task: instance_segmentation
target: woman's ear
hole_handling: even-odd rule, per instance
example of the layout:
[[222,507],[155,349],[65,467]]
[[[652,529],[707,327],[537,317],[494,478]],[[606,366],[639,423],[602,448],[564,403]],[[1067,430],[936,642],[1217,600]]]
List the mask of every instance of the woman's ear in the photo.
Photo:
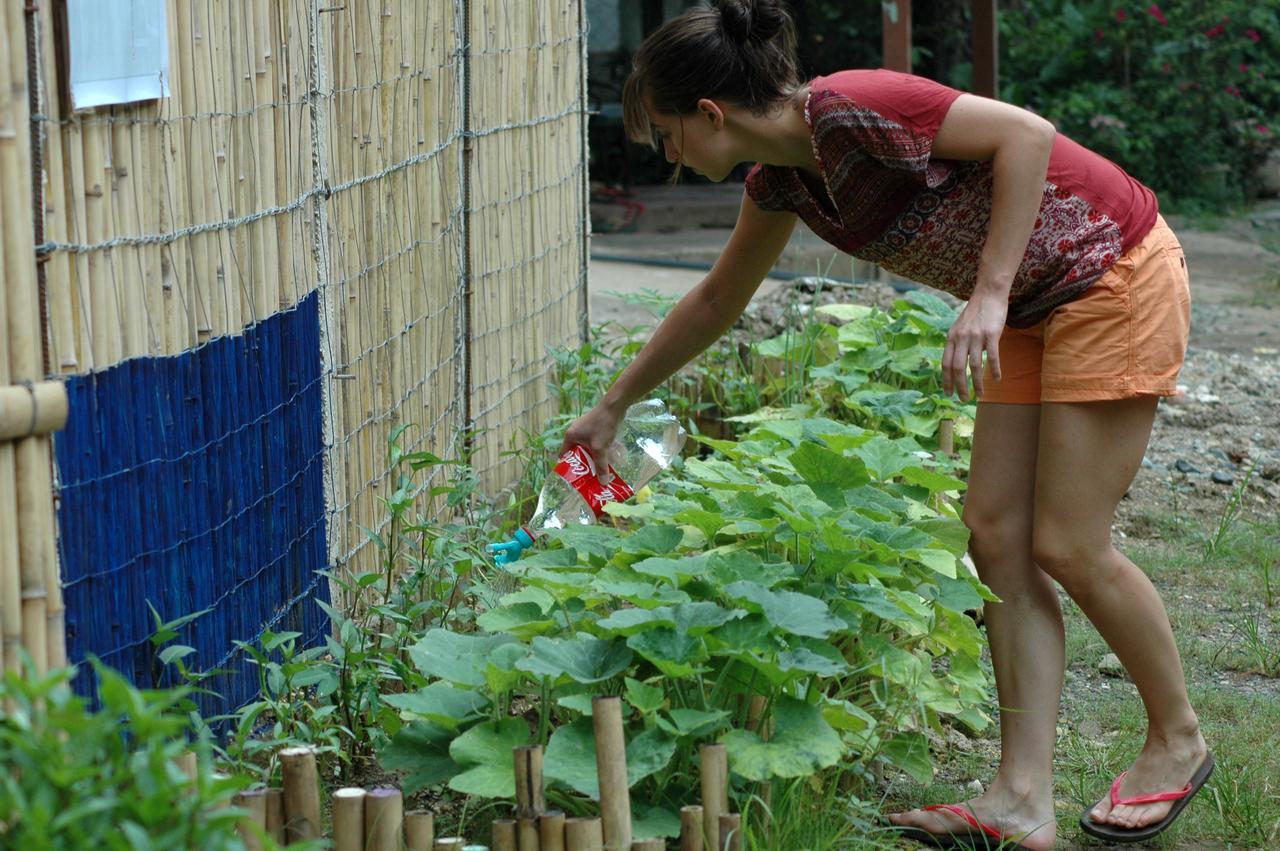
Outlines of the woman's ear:
[[697,101],[697,108],[699,112],[705,119],[710,121],[714,129],[721,129],[724,127],[725,117],[723,110],[718,103],[710,99],[704,98]]

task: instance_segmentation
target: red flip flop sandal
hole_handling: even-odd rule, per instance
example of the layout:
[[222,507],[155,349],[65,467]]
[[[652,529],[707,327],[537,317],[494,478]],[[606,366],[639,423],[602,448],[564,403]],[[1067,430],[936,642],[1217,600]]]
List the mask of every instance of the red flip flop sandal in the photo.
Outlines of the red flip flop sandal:
[[903,837],[939,848],[970,849],[970,851],[1030,851],[1022,845],[1007,837],[998,830],[980,821],[966,808],[952,803],[922,807],[927,811],[945,810],[963,818],[969,826],[969,830],[943,833],[935,833],[916,827],[894,825],[894,829]]
[[1169,827],[1194,796],[1204,785],[1214,768],[1214,758],[1209,752],[1186,786],[1179,790],[1142,795],[1122,799],[1119,795],[1119,788],[1127,772],[1121,773],[1112,784],[1110,798],[1112,806],[1142,804],[1169,801],[1175,802],[1169,813],[1160,821],[1138,828],[1130,829],[1093,821],[1090,817],[1091,807],[1082,814],[1079,822],[1082,830],[1094,837],[1116,843],[1123,843],[1144,841],[1153,837]]

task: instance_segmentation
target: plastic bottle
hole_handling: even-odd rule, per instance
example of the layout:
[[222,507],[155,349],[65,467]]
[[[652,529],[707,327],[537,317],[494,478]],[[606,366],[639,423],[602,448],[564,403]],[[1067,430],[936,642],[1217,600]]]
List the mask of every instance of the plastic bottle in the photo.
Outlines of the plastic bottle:
[[625,501],[672,462],[684,445],[686,433],[661,400],[653,399],[630,406],[620,424],[616,440],[610,452],[609,474],[602,483],[590,453],[583,446],[572,446],[562,456],[542,487],[534,514],[509,541],[489,545],[498,565],[513,563],[545,530],[561,528],[573,523],[587,525],[595,522],[609,502]]

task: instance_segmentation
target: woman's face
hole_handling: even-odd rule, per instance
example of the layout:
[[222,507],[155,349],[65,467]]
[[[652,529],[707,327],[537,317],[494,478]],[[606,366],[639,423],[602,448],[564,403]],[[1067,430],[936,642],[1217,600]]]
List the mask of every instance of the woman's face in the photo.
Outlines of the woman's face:
[[681,164],[716,182],[724,180],[739,161],[731,154],[729,135],[725,129],[724,116],[719,106],[712,101],[704,99],[698,102],[698,110],[690,114],[680,115],[662,113],[652,108],[647,109],[651,124],[668,162]]

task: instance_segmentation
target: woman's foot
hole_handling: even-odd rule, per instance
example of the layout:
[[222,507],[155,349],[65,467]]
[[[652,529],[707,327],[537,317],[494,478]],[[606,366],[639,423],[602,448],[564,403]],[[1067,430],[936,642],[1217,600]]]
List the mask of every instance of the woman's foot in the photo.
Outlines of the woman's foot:
[[[1047,794],[1035,798],[1003,794],[993,786],[984,795],[958,805],[982,823],[993,829],[1011,844],[1015,843],[1030,851],[1047,851],[1055,846],[1056,828],[1051,795]],[[963,817],[946,809],[915,809],[906,812],[888,815],[890,822],[901,827],[913,827],[941,837],[972,834],[976,829]]]
[[[1149,737],[1143,750],[1125,776],[1118,791],[1119,798],[1124,799],[1155,793],[1177,791],[1184,787],[1203,763],[1208,752],[1206,743],[1198,730],[1173,742],[1156,741]],[[1112,807],[1110,795],[1105,795],[1089,813],[1090,818],[1095,822],[1127,829],[1136,829],[1161,821],[1172,809],[1174,802],[1168,801]]]

